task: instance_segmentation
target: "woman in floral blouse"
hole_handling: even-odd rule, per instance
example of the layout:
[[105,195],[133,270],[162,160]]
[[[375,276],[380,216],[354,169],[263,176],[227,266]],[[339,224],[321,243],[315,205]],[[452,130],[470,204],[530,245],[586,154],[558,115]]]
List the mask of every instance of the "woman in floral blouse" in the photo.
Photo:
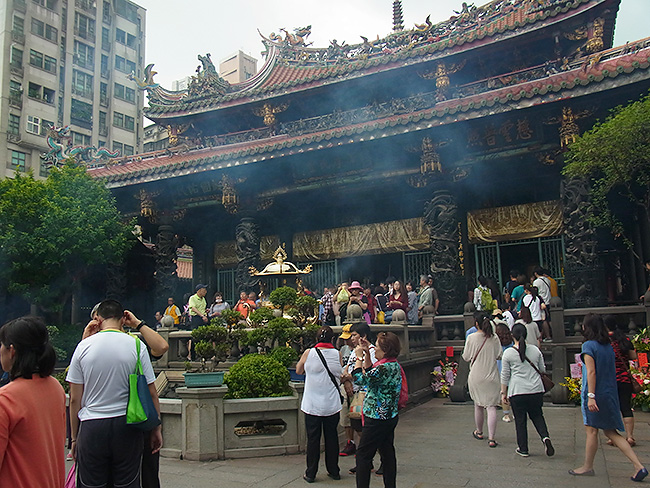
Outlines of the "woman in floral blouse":
[[376,363],[372,364],[369,351],[369,342],[363,338],[355,349],[356,361],[353,375],[355,384],[366,387],[367,391],[363,407],[364,424],[361,439],[356,455],[356,488],[369,488],[372,460],[377,450],[380,450],[382,456],[384,484],[386,488],[396,487],[396,460],[394,444],[394,431],[398,421],[398,407],[403,384],[406,385],[403,372],[396,359],[400,351],[400,343],[398,337],[390,332],[378,334],[375,346]]

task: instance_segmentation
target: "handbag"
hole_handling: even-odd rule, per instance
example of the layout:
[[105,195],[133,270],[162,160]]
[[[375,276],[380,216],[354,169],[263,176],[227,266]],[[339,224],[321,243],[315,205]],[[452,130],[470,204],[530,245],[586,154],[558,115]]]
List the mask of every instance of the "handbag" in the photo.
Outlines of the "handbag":
[[127,405],[126,419],[126,423],[142,431],[151,431],[161,423],[158,413],[155,408],[147,382],[143,372],[140,356],[141,346],[141,341],[136,338],[136,343],[137,359],[135,372],[129,375],[129,397]]
[[74,462],[69,472],[68,472],[64,486],[64,488],[76,488],[76,462]]
[[526,357],[526,359],[530,365],[534,368],[536,372],[540,375],[544,389],[545,394],[546,393],[548,392],[554,387],[554,383],[551,378],[547,373],[542,373],[535,365],[535,364]]
[[366,394],[365,390],[359,390],[354,394],[350,403],[349,411],[348,416],[351,419],[361,419],[363,411],[363,406]]
[[340,392],[339,385],[336,381],[335,377],[334,376],[329,369],[329,368],[324,357],[319,349],[315,347],[314,349],[315,349],[325,368],[330,378],[333,383],[336,390],[339,395],[341,403],[342,405],[345,401],[343,396]]

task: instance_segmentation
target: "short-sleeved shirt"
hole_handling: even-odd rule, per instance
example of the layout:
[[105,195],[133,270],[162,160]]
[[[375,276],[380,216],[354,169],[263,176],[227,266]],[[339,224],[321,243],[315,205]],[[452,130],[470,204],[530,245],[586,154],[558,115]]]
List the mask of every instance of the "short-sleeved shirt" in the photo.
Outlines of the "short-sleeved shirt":
[[613,339],[611,343],[615,354],[616,378],[617,382],[631,384],[631,378],[629,368],[629,351],[634,349],[629,339],[625,338],[623,344]]
[[541,302],[538,296],[534,298],[532,295],[525,295],[522,299],[522,306],[525,306],[529,308],[531,315],[533,321],[538,321],[543,320],[541,305]]
[[188,302],[189,310],[189,316],[195,316],[198,314],[192,309],[194,308],[199,311],[199,315],[204,316],[206,309],[207,305],[206,301],[204,297],[199,297],[196,293],[190,297]]
[[43,378],[33,374],[32,379],[18,378],[0,389],[0,485],[15,488],[62,488],[65,480],[64,443],[66,428],[65,394],[59,382],[52,377]]
[[[349,356],[346,364],[343,371],[345,373],[352,374],[355,368],[355,364],[357,359],[354,349],[353,348]],[[370,344],[369,349],[370,357],[372,365],[377,361],[375,354],[376,349],[374,345]],[[360,390],[360,386],[353,381],[353,391],[356,392]]]
[[[583,420],[585,425],[600,429],[615,429],[623,431],[624,427],[620,411],[618,392],[618,387],[616,381],[615,354],[611,344],[602,344],[594,340],[583,342],[581,357],[583,361],[583,370],[582,374],[583,382],[581,391]],[[588,355],[594,359],[596,374],[595,397],[599,412],[592,412],[588,410],[588,398],[587,394],[590,390],[588,382],[587,368],[583,358]]]
[[522,285],[517,285],[513,290],[511,294],[511,300],[517,304],[517,311],[521,311],[521,300],[524,294],[524,286]]
[[399,363],[395,362],[386,362],[370,369],[365,372],[360,368],[353,370],[354,383],[366,388],[366,395],[363,406],[363,413],[365,417],[381,420],[388,420],[393,418],[398,415],[398,406],[400,395],[402,382],[401,369]]
[[[106,330],[97,333],[81,341],[77,346],[73,354],[66,380],[74,384],[80,384],[84,386],[79,415],[79,420],[83,421],[88,420],[112,418],[125,415],[129,396],[129,375],[135,372],[137,360],[136,347],[136,339],[131,335],[115,330]],[[149,355],[145,346],[141,344],[140,357],[144,375],[148,384],[154,383],[155,378]]]

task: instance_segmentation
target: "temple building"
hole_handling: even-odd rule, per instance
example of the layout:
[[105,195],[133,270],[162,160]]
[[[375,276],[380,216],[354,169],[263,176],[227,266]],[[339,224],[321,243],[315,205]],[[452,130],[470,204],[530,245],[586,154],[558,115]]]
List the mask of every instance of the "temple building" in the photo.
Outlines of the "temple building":
[[[168,132],[169,147],[89,169],[112,190],[125,214],[138,215],[144,235],[156,242],[156,279],[159,297],[174,291],[176,248],[184,243],[193,248],[193,280],[223,291],[230,302],[240,289],[256,289],[257,281],[248,274],[249,267],[264,265],[280,244],[297,266],[313,265],[313,272],[304,280],[312,290],[347,279],[376,284],[388,276],[417,281],[420,274],[432,274],[439,293],[442,313],[459,313],[479,274],[487,275],[504,284],[512,267],[528,273],[540,264],[561,284],[566,305],[583,306],[630,301],[646,290],[642,265],[629,249],[589,225],[588,185],[583,181],[565,180],[561,174],[568,145],[616,106],[638,98],[650,88],[650,41],[642,40],[613,48],[613,34],[620,0],[496,0],[479,7],[459,2],[457,14],[435,25],[429,18],[412,28],[403,28],[400,2],[394,2],[394,31],[384,38],[351,44],[334,42],[323,48],[308,46],[309,27],[264,35],[265,61],[255,76],[236,84],[220,78],[209,55],[199,55],[202,66],[185,90],[169,92],[155,83],[151,64],[137,84],[148,93],[149,104],[144,114]],[[646,227],[638,229],[640,258],[650,259],[650,233]]]

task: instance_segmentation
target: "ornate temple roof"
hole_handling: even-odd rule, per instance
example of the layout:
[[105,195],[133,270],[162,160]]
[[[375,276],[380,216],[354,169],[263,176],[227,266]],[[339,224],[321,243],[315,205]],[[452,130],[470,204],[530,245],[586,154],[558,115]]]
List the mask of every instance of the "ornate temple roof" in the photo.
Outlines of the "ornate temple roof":
[[[219,78],[208,57],[198,56],[205,69],[193,77],[189,90],[180,92],[170,92],[154,83],[150,64],[144,81],[137,81],[140,87],[147,90],[149,95],[149,107],[145,108],[145,114],[153,120],[162,123],[167,119],[181,117],[287,94],[292,92],[446,57],[550,25],[605,3],[618,7],[618,0],[495,0],[480,7],[464,4],[460,12],[447,20],[434,24],[427,18],[424,23],[410,30],[395,32],[384,38],[352,45],[339,44],[334,39],[328,48],[315,48],[308,46],[305,40],[311,28],[295,29],[294,35],[284,31],[284,35],[273,33],[267,37],[262,36],[266,51],[266,62],[257,75],[243,83],[230,85]],[[614,22],[606,22],[604,35],[607,45],[611,45]]]
[[304,152],[334,147],[468,120],[598,92],[650,78],[650,38],[623,47],[615,48],[579,59],[559,72],[549,72],[545,65],[459,87],[457,97],[441,101],[422,95],[377,107],[360,109],[360,116],[354,110],[347,114],[332,114],[322,117],[319,123],[292,132],[290,126],[283,134],[272,136],[251,132],[240,139],[225,140],[221,146],[190,149],[181,147],[124,158],[116,164],[89,169],[89,173],[95,177],[104,179],[107,186],[113,188],[264,161]]

